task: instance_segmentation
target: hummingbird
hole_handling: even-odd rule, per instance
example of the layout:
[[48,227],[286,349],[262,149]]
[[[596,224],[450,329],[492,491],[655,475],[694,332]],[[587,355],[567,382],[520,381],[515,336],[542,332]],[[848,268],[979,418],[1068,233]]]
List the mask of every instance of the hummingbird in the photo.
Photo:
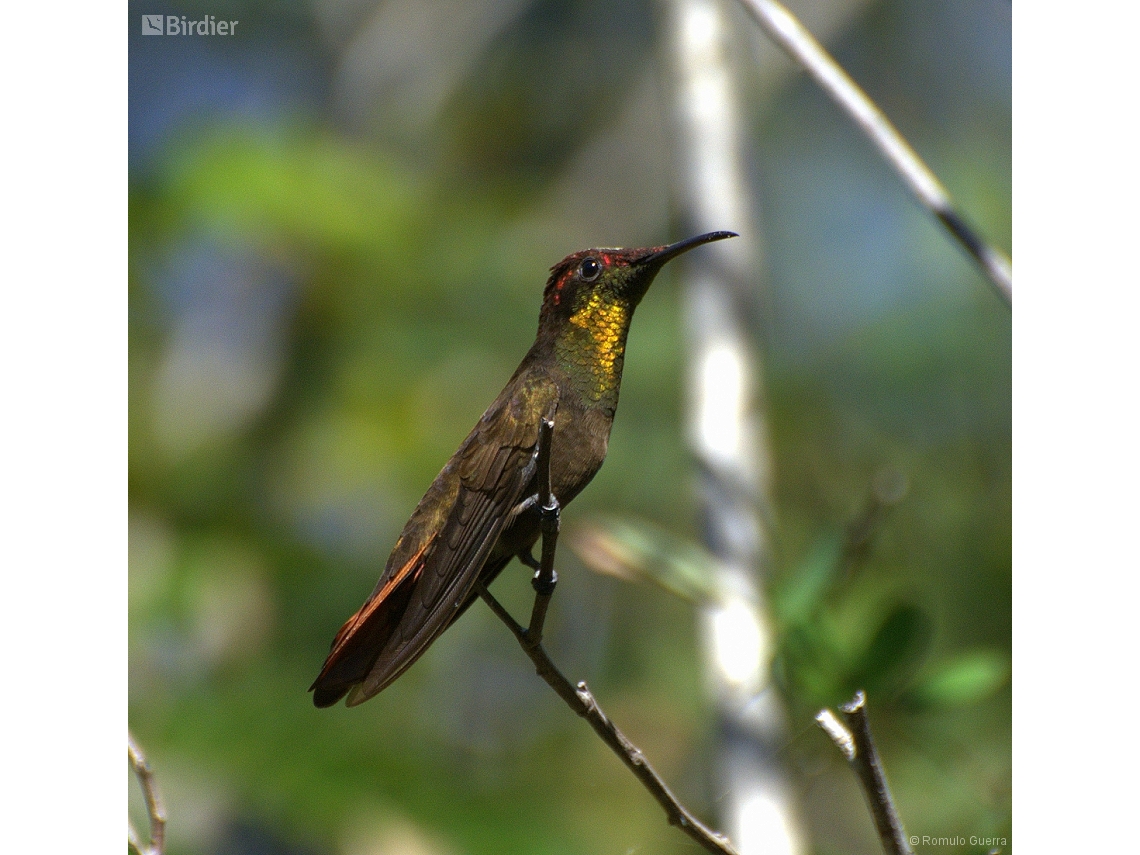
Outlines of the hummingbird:
[[330,707],[347,695],[346,706],[361,704],[393,683],[475,600],[479,582],[487,586],[514,557],[534,567],[531,551],[540,534],[537,463],[540,422],[553,420],[549,451],[550,491],[562,509],[593,479],[604,461],[619,395],[627,336],[634,311],[665,263],[698,246],[738,235],[729,231],[714,231],[664,246],[631,249],[595,248],[573,253],[554,266],[544,289],[536,339],[509,381],[430,486],[405,525],[370,596],[337,632],[326,660],[311,689],[316,707]]

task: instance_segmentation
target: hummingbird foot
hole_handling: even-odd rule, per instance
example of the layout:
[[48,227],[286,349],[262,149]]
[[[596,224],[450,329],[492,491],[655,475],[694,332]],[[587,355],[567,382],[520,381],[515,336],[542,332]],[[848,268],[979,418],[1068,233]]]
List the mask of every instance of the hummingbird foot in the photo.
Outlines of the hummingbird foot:
[[516,518],[521,514],[539,503],[539,495],[536,493],[531,495],[524,500],[518,503],[509,513],[508,518],[512,520]]
[[546,596],[551,595],[557,582],[557,574],[553,565],[556,545],[560,527],[560,505],[556,497],[551,493],[541,509],[540,527],[542,539],[542,560],[531,566],[536,570],[531,583],[537,593]]
[[552,595],[558,580],[557,572],[552,568],[550,569],[549,578],[544,577],[540,561],[534,557],[532,549],[528,549],[516,555],[520,562],[535,571],[532,578],[532,585],[537,593],[548,597]]
[[548,575],[544,574],[542,568],[537,568],[532,578],[532,586],[536,592],[541,596],[548,597],[552,596],[558,581],[557,573],[552,567]]

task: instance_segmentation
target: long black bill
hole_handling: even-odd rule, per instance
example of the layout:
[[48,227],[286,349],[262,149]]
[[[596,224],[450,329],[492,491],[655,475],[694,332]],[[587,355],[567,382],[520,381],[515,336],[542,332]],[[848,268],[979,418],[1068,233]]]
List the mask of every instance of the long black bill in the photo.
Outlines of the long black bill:
[[638,265],[649,265],[659,268],[670,260],[687,251],[701,245],[715,241],[738,236],[738,234],[730,231],[714,231],[680,241],[657,249],[639,261]]

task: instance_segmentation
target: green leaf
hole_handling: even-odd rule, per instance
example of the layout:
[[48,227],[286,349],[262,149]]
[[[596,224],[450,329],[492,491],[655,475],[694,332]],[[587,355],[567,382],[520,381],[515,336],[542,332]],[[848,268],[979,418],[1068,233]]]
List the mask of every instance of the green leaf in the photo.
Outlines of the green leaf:
[[1008,657],[999,651],[985,649],[961,654],[941,663],[924,679],[908,693],[908,700],[922,706],[937,707],[962,706],[976,703],[991,695],[1007,682],[1010,674],[1010,665]]
[[325,251],[367,253],[399,258],[423,213],[416,201],[418,186],[413,177],[386,160],[328,136],[305,132],[272,136],[250,130],[228,129],[204,135],[179,153],[170,172],[173,199],[191,218],[248,234],[256,234]]
[[715,559],[699,545],[665,532],[646,523],[611,518],[592,522],[575,528],[567,538],[570,547],[586,565],[597,572],[629,580],[644,579],[654,582],[682,599],[696,603],[706,602],[717,598],[717,584],[715,572]]
[[811,619],[818,609],[837,575],[842,559],[842,543],[838,537],[827,537],[817,541],[805,560],[793,571],[780,580],[772,592],[772,604],[777,619],[786,626],[792,627]]
[[881,624],[850,675],[849,690],[864,688],[868,691],[888,691],[902,682],[917,665],[929,648],[933,633],[932,623],[924,611],[910,604],[901,604],[894,608]]

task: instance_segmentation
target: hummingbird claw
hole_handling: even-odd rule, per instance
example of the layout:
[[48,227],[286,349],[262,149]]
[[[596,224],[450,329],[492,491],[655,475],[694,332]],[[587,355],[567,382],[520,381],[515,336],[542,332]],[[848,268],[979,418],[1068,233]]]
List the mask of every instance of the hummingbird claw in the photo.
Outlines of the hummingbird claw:
[[539,498],[537,494],[533,494],[517,504],[509,513],[509,518],[513,519],[535,505],[539,504]]

